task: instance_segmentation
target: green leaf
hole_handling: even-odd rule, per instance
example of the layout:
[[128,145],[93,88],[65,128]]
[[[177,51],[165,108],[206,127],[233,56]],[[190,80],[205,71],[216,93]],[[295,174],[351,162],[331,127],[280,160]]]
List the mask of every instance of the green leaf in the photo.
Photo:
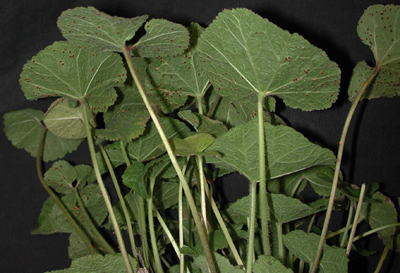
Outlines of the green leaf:
[[[43,128],[42,121],[44,113],[40,110],[27,109],[10,112],[4,114],[4,130],[8,139],[10,140],[15,147],[24,149],[34,157],[38,156],[38,148]],[[76,150],[83,139],[64,139],[59,137],[48,131],[47,130],[45,141],[43,155],[43,160],[47,162],[52,161],[65,156],[66,154]]]
[[61,160],[54,163],[50,169],[44,174],[44,179],[46,183],[59,193],[68,194],[72,192],[74,188],[73,183],[77,177],[77,172],[74,167],[70,165],[67,161]]
[[[112,167],[115,168],[126,163],[125,159],[120,147],[120,143],[119,142],[115,142],[113,143],[108,145],[103,148],[106,152],[110,160]],[[108,172],[108,168],[106,163],[101,152],[96,152],[96,157],[98,162],[100,173],[104,173]]]
[[134,163],[127,167],[123,175],[122,174],[123,183],[138,194],[143,198],[145,199],[149,198],[144,179],[144,171],[145,167],[143,163],[139,162],[134,162]]
[[90,255],[92,254],[87,248],[85,244],[78,234],[75,231],[70,234],[69,238],[68,254],[70,259],[73,260],[80,258],[84,256]]
[[253,272],[256,273],[289,273],[294,272],[290,269],[285,267],[280,261],[275,258],[271,256],[267,256],[261,255],[253,265]]
[[95,173],[92,167],[87,165],[78,165],[74,167],[77,173],[77,186],[78,188],[82,188],[89,184],[93,183],[96,180]]
[[178,200],[179,190],[179,184],[174,182],[171,182],[157,181],[154,188],[153,195],[153,202],[155,206],[156,206],[158,210],[162,211],[172,206],[177,204]]
[[27,99],[31,100],[51,96],[60,96],[72,99],[79,100],[85,99],[90,109],[95,112],[106,111],[108,107],[114,104],[117,96],[116,92],[113,87],[123,86],[126,76],[126,71],[123,65],[122,58],[117,54],[105,52],[101,53],[93,53],[87,50],[73,46],[71,43],[62,41],[49,46],[40,52],[24,65],[20,78],[20,83],[25,95]]
[[[236,126],[246,123],[251,120],[257,120],[257,105],[256,101],[247,100],[239,101],[233,101],[225,97],[221,97],[214,92],[210,92],[210,95],[205,98],[206,102],[207,102],[205,111],[210,118],[216,119],[224,123],[229,129]],[[277,125],[279,124],[283,125],[286,123],[276,115],[272,113],[275,109],[275,99],[272,97],[266,97],[264,100],[264,108],[267,109],[264,113],[264,121],[273,124]]]
[[[158,148],[162,143],[161,139],[158,134],[158,132],[153,122],[149,122],[144,132],[140,137],[129,142],[127,146],[127,150],[129,157],[139,162],[144,162],[159,156],[165,152]],[[190,131],[188,127],[183,123],[177,120],[168,117],[166,118],[160,118],[160,122],[168,138],[177,137],[183,138],[189,135]]]
[[[75,272],[84,273],[91,273],[95,272],[108,273],[126,273],[126,268],[121,254],[107,254],[105,255],[90,255],[74,260],[69,268],[62,270],[49,271],[48,273],[77,273]],[[133,268],[137,268],[137,261],[129,255],[129,261]]]
[[106,129],[102,129],[96,130],[96,136],[114,141],[122,139],[126,141],[136,138],[144,132],[146,123],[150,116],[137,89],[127,85],[126,87],[119,89],[120,93],[117,102],[103,115]]
[[174,91],[191,96],[200,98],[203,97],[210,85],[206,72],[201,65],[201,61],[199,58],[199,53],[197,49],[197,38],[202,31],[202,27],[195,23],[190,25],[189,30],[191,33],[191,45],[187,51],[182,55],[174,57],[165,57],[154,60],[149,66],[149,72],[157,84],[159,84],[161,89]]
[[275,194],[281,193],[287,196],[294,197],[298,197],[300,194],[304,189],[307,183],[303,175],[303,172],[305,172],[309,170],[309,169],[306,170],[298,172],[285,176],[270,180],[267,183],[268,190],[272,193],[277,193]]
[[[233,266],[229,261],[228,259],[221,255],[215,252],[213,254],[215,258],[216,265],[219,270],[220,273],[243,273],[243,270]],[[194,260],[194,264],[198,267],[200,268],[202,273],[208,273],[209,271],[206,258],[204,255],[203,255],[196,257]]]
[[77,7],[79,8],[70,9],[63,12],[58,19],[57,24],[65,38],[69,41],[81,47],[100,52],[107,51],[124,52],[125,42],[131,40],[134,36],[136,32],[142,25],[148,17],[147,15],[140,16],[128,19],[109,15],[99,11],[93,7]]
[[337,98],[340,79],[340,71],[337,64],[329,60],[325,53],[311,44],[298,34],[292,34],[281,29],[267,20],[246,9],[235,9],[222,11],[204,32],[199,39],[199,49],[202,54],[204,65],[208,71],[209,78],[218,93],[231,99],[237,101],[262,94],[266,96],[275,95],[281,98],[287,106],[304,110],[313,110],[329,108]]
[[206,148],[210,146],[214,141],[214,137],[209,134],[203,133],[198,133],[188,137],[184,139],[177,138],[173,138],[169,139],[170,145],[174,152],[178,156],[188,156],[193,155],[208,156],[219,155],[216,151],[209,151],[203,152]]
[[[386,225],[393,224],[397,223],[397,212],[393,203],[390,198],[386,196],[379,192],[377,192],[372,195],[372,200],[377,202],[363,202],[362,211],[361,209],[360,219],[365,219],[368,223],[372,229],[378,228]],[[378,231],[378,234],[385,244],[387,243],[387,237],[393,236],[396,231],[396,227],[393,227]]]
[[147,58],[152,57],[164,57],[177,55],[183,53],[189,44],[189,34],[187,30],[184,26],[168,21],[164,19],[153,19],[146,23],[145,28],[146,34],[140,38],[140,40],[135,44],[134,48],[134,52],[138,54],[139,56]]
[[[62,138],[73,139],[78,139],[86,137],[86,131],[84,122],[83,105],[80,105],[73,108],[69,107],[68,100],[64,98],[60,98],[53,102],[47,111],[44,116],[43,122],[48,129],[50,131],[55,135]],[[95,117],[91,111],[88,111],[88,119],[90,124],[94,129],[96,126]]]
[[187,122],[188,122],[195,128],[197,132],[210,134],[214,137],[216,137],[222,134],[227,132],[228,130],[224,124],[220,121],[211,119],[208,117],[198,113],[193,112],[189,110],[184,110],[186,111],[182,111],[178,112],[178,116]]
[[[400,5],[374,5],[367,8],[358,23],[357,32],[362,42],[369,46],[374,55],[376,63],[376,67],[379,71],[376,77],[364,94],[363,98],[370,99],[381,97],[391,97],[400,94],[399,90],[400,80],[400,38],[399,34],[400,30]],[[374,68],[370,67],[364,62],[359,62],[354,69],[349,89],[349,98],[352,102],[366,80],[372,73]]]
[[[305,262],[309,264],[313,262],[316,254],[319,242],[319,236],[313,233],[306,233],[300,230],[296,230],[282,236],[283,237],[284,244],[288,249],[291,253],[298,257]],[[319,268],[318,272],[325,273],[343,273],[347,272],[347,267],[348,259],[346,254],[346,250],[328,246],[329,245],[324,244],[323,250],[323,254],[320,261]]]
[[[310,142],[302,135],[292,128],[285,126],[274,126],[268,123],[264,123],[264,127],[266,139],[266,160],[268,169],[267,178],[272,179],[306,169],[318,165],[334,165],[335,161],[335,157],[332,152]],[[220,153],[222,157],[208,158],[207,161],[213,163],[218,167],[239,172],[244,175],[251,181],[259,181],[258,146],[258,124],[250,121],[246,124],[238,126],[228,131],[227,133],[216,138],[214,143],[205,151],[212,150]]]

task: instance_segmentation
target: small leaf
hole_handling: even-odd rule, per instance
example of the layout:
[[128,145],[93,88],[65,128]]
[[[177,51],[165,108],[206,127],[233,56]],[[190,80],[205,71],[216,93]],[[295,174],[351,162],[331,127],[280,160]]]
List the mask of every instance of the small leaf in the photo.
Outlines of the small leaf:
[[[143,134],[139,138],[135,139],[128,143],[127,150],[129,157],[139,162],[144,162],[159,156],[165,152],[158,148],[162,143],[161,138],[160,138],[153,122],[149,122]],[[160,118],[160,122],[166,134],[167,138],[178,137],[183,138],[189,135],[190,131],[188,127],[183,123],[177,120],[167,117],[169,118]]]
[[260,93],[266,96],[275,95],[281,98],[287,106],[304,110],[313,110],[329,108],[337,98],[339,89],[340,71],[337,65],[328,59],[326,53],[312,45],[298,34],[292,34],[281,29],[269,21],[246,9],[235,9],[222,11],[199,38],[199,49],[210,79],[215,89],[220,95],[236,101],[252,98],[256,98]]
[[[216,265],[218,268],[220,273],[243,273],[243,270],[233,266],[228,259],[221,255],[215,252],[213,254],[215,258]],[[208,273],[209,271],[206,258],[204,255],[203,255],[196,257],[194,260],[194,264],[198,267],[200,268],[202,273]]]
[[136,32],[142,25],[148,17],[147,15],[140,16],[130,19],[114,16],[114,17],[99,11],[93,7],[80,7],[63,11],[59,18],[57,24],[65,38],[69,41],[81,47],[100,52],[107,51],[124,52],[125,42],[131,40],[134,36]]
[[291,269],[287,268],[280,262],[275,258],[271,256],[267,256],[261,255],[253,265],[253,272],[256,273],[290,273],[294,272]]
[[[126,268],[121,254],[107,254],[105,255],[90,255],[77,259],[73,260],[71,265],[68,269],[60,270],[50,271],[46,273],[74,273],[78,272],[83,273],[91,273],[95,272],[110,273],[126,273]],[[133,268],[137,268],[137,261],[129,255],[129,261]]]
[[[43,121],[49,131],[58,136],[62,138],[73,139],[78,139],[86,137],[86,131],[84,121],[82,105],[77,106],[73,108],[69,107],[68,99],[61,98],[54,101],[45,114]],[[88,110],[88,118],[89,122],[94,129],[96,127],[95,118],[92,112]]]
[[[40,110],[27,109],[23,110],[20,110],[7,113],[4,116],[4,130],[8,139],[10,140],[15,147],[24,149],[34,157],[38,156],[38,148],[43,128],[42,121],[44,113]],[[43,160],[47,162],[64,157],[66,154],[76,150],[82,141],[82,139],[75,140],[71,139],[64,139],[59,137],[48,131],[46,133],[43,155]]]
[[115,104],[103,115],[106,129],[100,129],[96,131],[96,136],[114,141],[122,139],[126,141],[136,138],[143,133],[146,123],[150,116],[143,102],[137,89],[127,85],[126,87],[119,89],[120,93],[117,103]]
[[122,176],[123,182],[123,183],[138,194],[143,198],[145,199],[149,198],[143,176],[144,176],[144,169],[145,167],[143,163],[139,162],[136,162],[127,167],[127,168]]
[[[296,230],[282,236],[284,244],[288,249],[291,253],[298,257],[305,262],[309,264],[313,262],[316,254],[319,242],[319,236],[313,233],[306,233],[300,230]],[[323,254],[320,261],[319,268],[319,272],[324,273],[347,273],[347,266],[348,260],[345,249],[339,248],[331,247],[325,244],[323,248]]]
[[214,137],[208,134],[202,133],[198,133],[188,137],[184,139],[177,138],[173,138],[169,139],[170,145],[174,152],[178,156],[188,156],[193,155],[208,156],[219,155],[216,151],[209,151],[203,152],[206,148],[210,146],[214,141]]
[[216,137],[222,134],[227,132],[228,130],[224,124],[220,121],[211,119],[208,117],[198,113],[193,112],[189,110],[184,110],[186,111],[182,111],[178,112],[178,116],[187,122],[188,122],[195,128],[197,132],[210,134],[214,137]]
[[55,190],[60,193],[67,194],[72,193],[74,188],[73,183],[77,177],[77,170],[66,161],[61,160],[56,162],[52,166],[44,175],[45,182]]
[[[378,228],[382,226],[393,224],[397,223],[397,212],[392,201],[386,196],[379,192],[372,195],[372,200],[375,200],[377,202],[364,202],[362,208],[360,218],[366,220],[372,229]],[[396,231],[396,227],[393,227],[378,231],[378,234],[385,244],[387,243],[387,237],[393,236]]]
[[[381,97],[391,97],[400,94],[399,90],[400,80],[400,65],[399,61],[400,55],[400,5],[373,5],[367,8],[358,23],[357,32],[362,42],[369,46],[374,55],[376,63],[375,69],[379,69],[379,72],[364,94],[362,99],[371,99]],[[367,78],[371,75],[374,69],[370,67],[364,62],[360,62],[354,69],[349,89],[349,98],[352,102]]]
[[93,53],[87,50],[73,46],[70,42],[61,41],[49,46],[40,52],[24,65],[20,78],[20,83],[25,95],[27,99],[32,100],[52,96],[60,96],[72,99],[79,100],[85,99],[90,109],[95,112],[102,112],[106,111],[108,107],[114,104],[116,99],[116,92],[113,87],[123,86],[126,78],[126,71],[123,65],[122,58],[117,54],[105,52],[101,53]]
[[140,38],[140,40],[136,43],[134,48],[134,52],[137,52],[139,56],[147,58],[152,57],[164,57],[176,55],[181,54],[188,47],[189,41],[189,34],[187,30],[184,26],[162,19],[151,19],[145,26],[146,34]]
[[[334,165],[335,161],[335,157],[332,152],[310,142],[302,135],[292,128],[285,126],[274,126],[268,123],[264,123],[264,127],[266,139],[266,159],[268,170],[267,179],[271,179],[286,175],[318,165]],[[229,170],[237,171],[246,176],[249,180],[254,182],[259,180],[258,147],[258,124],[251,121],[246,124],[238,126],[228,131],[227,133],[216,138],[214,143],[205,151],[212,150],[220,153],[221,157],[208,158],[207,161],[216,164],[216,166]]]

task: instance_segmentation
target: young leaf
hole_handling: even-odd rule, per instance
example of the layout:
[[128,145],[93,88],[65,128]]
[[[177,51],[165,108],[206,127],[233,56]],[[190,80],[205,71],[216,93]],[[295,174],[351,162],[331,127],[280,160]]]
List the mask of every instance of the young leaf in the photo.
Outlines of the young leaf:
[[204,32],[199,39],[199,49],[202,54],[204,65],[208,71],[209,78],[218,93],[233,100],[238,101],[251,97],[257,98],[258,94],[275,95],[283,99],[286,105],[304,110],[324,109],[330,107],[337,97],[339,88],[340,70],[334,62],[330,61],[324,52],[312,45],[298,34],[292,34],[279,28],[267,20],[246,9],[236,9],[222,11]]
[[[386,225],[393,224],[397,223],[397,212],[392,201],[381,193],[377,192],[372,195],[372,200],[375,200],[377,202],[364,202],[363,205],[360,217],[360,219],[365,219],[368,223],[372,229],[378,228]],[[396,227],[393,227],[378,231],[378,235],[386,245],[387,242],[386,238],[394,235],[396,231]]]
[[[243,270],[233,266],[228,259],[221,255],[215,252],[213,254],[214,256],[220,273],[243,273]],[[200,268],[202,273],[208,273],[209,271],[206,259],[207,258],[203,255],[199,256],[194,259],[194,264],[198,267]]]
[[124,52],[125,42],[131,40],[134,36],[136,32],[149,17],[145,15],[129,19],[115,16],[114,17],[99,11],[93,7],[79,7],[63,11],[59,18],[57,24],[65,38],[69,41],[81,47],[89,49],[93,51],[100,52],[107,51]]
[[[302,135],[292,128],[285,126],[274,126],[268,123],[264,123],[264,127],[266,139],[266,159],[268,170],[267,178],[271,179],[286,175],[318,165],[334,165],[335,161],[335,157],[332,152],[310,142]],[[215,139],[215,142],[206,150],[212,150],[220,153],[222,157],[207,158],[207,161],[213,163],[218,167],[239,172],[246,176],[251,181],[259,181],[258,158],[258,127],[257,123],[251,121],[246,124],[238,126],[230,130],[225,134]]]
[[[47,111],[44,116],[43,122],[46,126],[53,134],[62,138],[73,139],[78,139],[86,137],[86,132],[84,122],[82,105],[77,106],[73,108],[69,107],[68,99],[60,98],[53,102]],[[92,128],[96,127],[95,117],[91,111],[88,111],[88,118]]]
[[24,65],[20,78],[20,83],[25,95],[27,99],[31,100],[51,96],[60,96],[72,99],[79,100],[85,99],[93,112],[106,111],[108,107],[114,104],[117,96],[116,92],[113,87],[123,86],[126,76],[126,71],[123,65],[122,58],[116,54],[105,52],[96,54],[84,49],[72,45],[71,43],[62,41],[49,46],[40,52]]
[[[307,263],[312,263],[316,254],[318,246],[319,240],[319,236],[313,233],[306,233],[300,230],[296,230],[282,236],[283,237],[284,244],[288,249],[291,253],[298,257],[302,260]],[[319,272],[324,273],[346,273],[348,260],[345,249],[341,249],[329,246],[325,244],[323,250],[323,254],[319,266]]]
[[145,199],[149,198],[144,179],[144,171],[145,167],[143,163],[139,162],[136,162],[127,167],[123,175],[122,174],[123,183],[143,198]]
[[190,25],[189,29],[191,36],[190,46],[186,52],[183,55],[174,57],[165,57],[154,60],[149,67],[149,71],[155,82],[159,84],[161,89],[174,91],[191,96],[200,98],[203,97],[206,91],[210,86],[210,84],[206,72],[201,65],[201,62],[197,48],[197,39],[203,29],[197,24],[194,23]]
[[[43,128],[42,121],[44,113],[40,110],[26,109],[24,110],[20,110],[7,113],[4,116],[4,130],[8,139],[12,142],[12,144],[18,148],[22,148],[35,157],[38,155],[38,148]],[[43,160],[47,162],[64,157],[66,154],[76,150],[82,141],[84,139],[64,139],[59,137],[48,131],[47,130],[45,141],[43,156]]]
[[174,152],[178,156],[188,156],[192,155],[211,156],[216,156],[220,155],[217,152],[208,150],[209,151],[203,151],[208,147],[214,142],[214,138],[210,134],[202,133],[198,133],[187,137],[184,139],[177,138],[173,138],[169,139],[170,145]]
[[[74,273],[78,272],[83,273],[91,273],[95,272],[110,273],[122,273],[126,272],[126,268],[123,260],[121,254],[106,254],[105,256],[101,255],[90,255],[77,259],[73,260],[71,265],[69,268],[62,270],[57,270],[46,272],[49,273]],[[137,261],[129,255],[129,261],[133,268],[137,268]]]
[[126,86],[117,90],[120,91],[117,102],[103,115],[106,129],[102,129],[96,130],[96,136],[114,141],[122,139],[126,141],[136,138],[144,132],[146,122],[149,118],[149,114],[143,102],[137,89],[130,86]]
[[[154,124],[150,121],[143,134],[139,138],[135,139],[128,143],[127,149],[129,157],[139,162],[143,162],[149,160],[158,156],[164,153],[164,151],[158,148],[162,143]],[[161,118],[160,122],[168,138],[175,137],[179,137],[183,138],[189,135],[190,131],[188,127],[183,123],[177,120],[168,117],[166,118]]]
[[153,19],[146,23],[145,27],[146,33],[134,46],[134,52],[138,54],[139,56],[147,58],[152,57],[164,57],[177,55],[183,53],[189,44],[189,34],[187,30],[184,26],[168,21],[164,19]]
[[267,256],[261,255],[253,265],[253,272],[256,273],[293,273],[292,269],[286,268],[280,261],[275,258],[271,256]]
[[74,167],[70,165],[67,161],[61,160],[54,163],[50,169],[44,174],[44,178],[46,183],[59,193],[68,194],[72,192],[74,188],[73,183],[77,177],[77,172]]
[[[400,65],[399,61],[400,55],[400,5],[373,5],[366,10],[360,19],[358,24],[357,31],[360,38],[363,43],[370,47],[374,55],[376,63],[375,69],[379,69],[378,74],[365,93],[363,98],[371,99],[381,97],[391,97],[400,94],[398,86],[400,85]],[[370,67],[364,62],[360,62],[354,69],[349,89],[349,98],[352,102],[358,93],[365,81],[371,74],[374,69]]]
[[182,111],[178,112],[178,116],[187,122],[188,122],[195,128],[197,132],[210,134],[214,137],[216,137],[222,134],[227,132],[228,130],[224,124],[220,121],[211,119],[209,117],[193,112],[189,110],[184,110],[186,111]]

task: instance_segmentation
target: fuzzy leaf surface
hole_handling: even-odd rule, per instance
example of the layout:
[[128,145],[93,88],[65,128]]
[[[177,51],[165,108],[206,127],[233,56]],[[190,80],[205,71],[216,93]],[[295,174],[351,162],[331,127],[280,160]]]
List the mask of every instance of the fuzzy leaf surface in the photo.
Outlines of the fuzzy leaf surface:
[[337,65],[331,61],[321,49],[315,47],[298,34],[292,34],[281,29],[272,23],[247,9],[236,9],[222,11],[199,38],[199,49],[202,54],[203,63],[208,72],[210,80],[218,93],[236,101],[255,96],[257,98],[258,94],[275,95],[281,98],[287,106],[304,110],[324,109],[330,107],[337,98],[339,89],[340,71]]
[[145,167],[143,163],[139,162],[134,162],[134,163],[127,167],[123,175],[122,174],[123,183],[138,194],[143,198],[145,199],[149,198],[146,187],[145,182],[143,178],[144,174],[144,169]]
[[204,115],[203,115],[189,110],[179,111],[178,116],[188,122],[195,128],[197,132],[210,134],[214,137],[216,137],[222,134],[227,132],[228,130],[224,124],[221,121],[217,120],[210,119],[210,118]]
[[[24,149],[34,157],[36,157],[38,153],[38,149],[43,127],[42,122],[44,113],[40,110],[28,109],[23,110],[19,110],[7,113],[4,116],[4,130],[8,139],[10,140],[15,147]],[[68,153],[75,151],[83,140],[81,139],[67,139],[61,138],[48,131],[47,131],[44,145],[43,160],[47,162],[55,160],[63,157]]]
[[[84,121],[84,116],[82,107],[86,107],[82,105],[79,105],[73,108],[69,107],[68,100],[64,98],[60,98],[53,102],[44,116],[43,122],[46,126],[53,134],[62,138],[73,139],[78,139],[86,137],[86,133]],[[96,128],[95,117],[92,112],[88,110],[88,119],[90,123],[93,128]]]
[[93,53],[82,48],[79,48],[66,41],[56,42],[41,51],[24,65],[20,78],[20,83],[26,98],[32,100],[52,96],[60,96],[72,99],[79,100],[85,99],[90,109],[95,112],[106,111],[108,107],[114,104],[117,96],[114,87],[122,86],[126,78],[126,71],[123,65],[122,58],[117,54],[107,52],[99,53]]
[[[288,249],[291,253],[298,257],[305,262],[309,264],[313,262],[315,257],[318,246],[319,240],[319,236],[313,233],[306,233],[300,230],[296,230],[282,236],[284,244]],[[325,244],[323,250],[323,254],[320,261],[319,268],[318,272],[325,273],[343,273],[347,272],[347,266],[348,260],[345,249],[341,249],[329,246]]]
[[44,174],[44,179],[46,183],[59,193],[68,194],[72,192],[74,188],[73,183],[77,178],[77,172],[74,167],[64,160],[61,160],[54,163],[50,169]]
[[197,48],[197,39],[202,31],[202,27],[194,23],[190,25],[189,30],[191,38],[190,47],[181,56],[159,58],[153,61],[149,67],[150,73],[156,82],[161,85],[161,89],[173,91],[173,90],[187,95],[200,98],[203,97],[206,91],[210,86],[207,74],[201,64],[201,62]]
[[115,141],[122,139],[126,141],[136,138],[143,133],[146,123],[149,118],[149,114],[143,102],[137,89],[129,86],[118,89],[120,92],[117,102],[103,115],[106,128],[97,130],[95,135],[106,139]]
[[179,24],[168,21],[164,19],[153,19],[146,23],[145,28],[146,34],[140,38],[140,40],[136,43],[134,48],[134,52],[137,52],[139,56],[147,58],[154,57],[164,57],[177,55],[183,53],[189,44],[189,33],[187,29],[183,26]]
[[[144,132],[140,137],[129,142],[127,148],[128,156],[133,159],[137,161],[142,162],[149,160],[158,156],[164,153],[164,151],[158,148],[162,143],[161,139],[158,134],[157,130],[152,122],[149,122]],[[168,138],[175,137],[179,137],[183,138],[189,135],[190,131],[188,127],[183,123],[177,120],[170,118],[161,118],[160,122]]]
[[[91,273],[95,272],[110,273],[126,273],[126,268],[121,254],[107,254],[105,255],[89,255],[72,261],[71,265],[69,268],[62,270],[57,270],[46,272],[49,273],[74,273],[78,272],[83,273]],[[129,256],[129,261],[133,268],[137,268],[137,263],[135,259]]]
[[105,13],[99,11],[93,7],[80,7],[63,11],[59,18],[57,24],[65,38],[69,41],[81,47],[89,49],[93,51],[100,52],[107,51],[124,52],[125,42],[131,40],[134,36],[136,32],[148,18],[148,15],[139,16],[131,19],[121,17],[111,16]]
[[[380,70],[372,83],[371,83],[362,99],[371,99],[381,97],[391,97],[400,94],[399,88],[400,84],[400,5],[372,5],[366,9],[358,23],[357,32],[362,42],[370,48],[374,55],[376,63],[376,68]],[[354,68],[349,89],[349,99],[353,101],[366,79],[370,76],[374,69],[366,64],[366,62],[361,62]]]
[[[264,123],[264,127],[266,139],[266,161],[268,170],[267,175],[267,179],[272,179],[312,167],[318,165],[334,165],[335,161],[335,157],[332,152],[310,142],[301,134],[292,128],[285,126],[274,126],[268,123]],[[238,126],[228,131],[227,133],[216,138],[214,142],[207,150],[212,150],[221,154],[222,157],[208,158],[207,161],[213,163],[218,167],[229,170],[238,171],[245,176],[251,181],[259,181],[258,152],[258,124],[250,121],[246,124]]]
[[287,268],[280,262],[275,258],[271,256],[266,256],[263,255],[259,256],[255,263],[253,265],[253,272],[256,273],[290,273],[294,272],[291,269]]

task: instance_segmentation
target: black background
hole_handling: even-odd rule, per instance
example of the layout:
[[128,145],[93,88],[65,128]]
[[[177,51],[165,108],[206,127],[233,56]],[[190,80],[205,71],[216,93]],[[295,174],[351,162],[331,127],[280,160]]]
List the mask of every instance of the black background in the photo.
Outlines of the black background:
[[[342,71],[341,93],[337,102],[328,111],[304,112],[286,107],[279,101],[278,113],[289,123],[312,141],[317,141],[336,152],[341,130],[350,105],[346,93],[352,69],[358,61],[366,60],[373,66],[373,57],[368,47],[360,42],[356,30],[358,20],[368,6],[374,4],[400,4],[399,1],[362,0],[358,1],[340,0],[314,0],[292,1],[287,0],[197,1],[182,0],[124,1],[57,1],[49,0],[21,1],[3,0],[0,6],[0,114],[26,108],[47,109],[52,100],[26,101],[18,82],[20,73],[24,63],[54,41],[63,39],[56,25],[57,18],[63,10],[79,6],[92,6],[111,15],[130,17],[147,14],[152,18],[163,18],[186,25],[193,21],[205,27],[209,25],[218,13],[225,8],[247,7],[284,29],[301,34],[313,44],[325,50],[330,58],[339,64]],[[67,252],[68,240],[66,235],[38,236],[30,235],[30,231],[37,227],[37,220],[43,202],[48,196],[37,179],[35,168],[35,160],[24,151],[16,149],[6,138],[4,134],[0,132],[0,272],[41,272],[68,267],[70,263]],[[400,151],[400,124],[398,120],[400,112],[400,98],[384,98],[362,102],[359,106],[350,128],[342,169],[346,180],[355,184],[380,182],[382,192],[390,197],[397,203],[397,198],[400,194],[400,162],[398,158]],[[239,175],[226,177],[218,186],[222,192],[221,197],[232,201],[247,194],[247,184]],[[349,268],[349,272],[373,272],[380,256],[379,253],[371,257],[360,259]],[[400,255],[390,252],[381,272],[399,272],[400,264]],[[90,163],[85,144],[76,152],[66,157],[73,164]],[[383,246],[377,238],[367,239],[369,249],[381,251]],[[331,225],[344,225],[343,221],[339,219]]]

